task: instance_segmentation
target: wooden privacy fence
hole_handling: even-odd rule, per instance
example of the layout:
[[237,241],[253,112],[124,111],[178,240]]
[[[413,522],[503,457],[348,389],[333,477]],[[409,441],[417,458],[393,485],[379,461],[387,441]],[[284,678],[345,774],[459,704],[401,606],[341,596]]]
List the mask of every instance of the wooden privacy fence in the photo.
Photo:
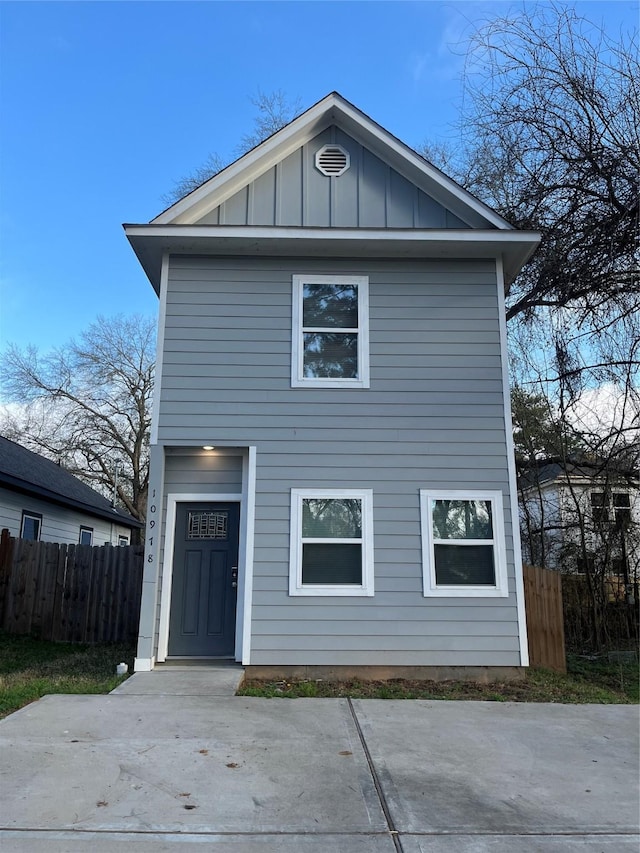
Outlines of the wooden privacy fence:
[[70,545],[14,539],[3,529],[0,541],[0,627],[6,632],[16,634],[32,634],[46,640],[90,643],[127,641],[135,639],[138,629],[143,567],[143,546],[100,546]]
[[530,665],[548,668],[561,672],[566,672],[566,663],[562,595],[562,579],[559,572],[532,566],[523,566],[527,630],[529,649]]

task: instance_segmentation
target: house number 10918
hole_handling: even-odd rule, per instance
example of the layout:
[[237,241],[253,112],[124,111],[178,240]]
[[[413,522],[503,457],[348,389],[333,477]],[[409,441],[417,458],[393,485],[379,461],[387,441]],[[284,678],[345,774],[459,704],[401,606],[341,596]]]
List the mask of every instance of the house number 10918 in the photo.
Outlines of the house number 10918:
[[[149,508],[149,514],[155,514],[157,509],[155,504],[151,504]],[[147,562],[152,563],[154,559],[153,553],[149,553],[147,557]],[[154,528],[156,523],[154,519],[149,519],[149,525],[150,529]],[[153,546],[153,538],[151,535],[148,539],[149,548]],[[155,488],[152,492],[152,498],[155,498],[156,494]]]

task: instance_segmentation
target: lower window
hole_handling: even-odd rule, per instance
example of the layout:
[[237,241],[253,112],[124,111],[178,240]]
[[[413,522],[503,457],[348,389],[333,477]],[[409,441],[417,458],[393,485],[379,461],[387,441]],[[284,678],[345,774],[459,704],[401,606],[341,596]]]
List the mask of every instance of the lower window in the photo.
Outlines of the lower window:
[[291,489],[291,502],[290,579],[289,590],[291,595],[345,596],[349,595],[370,596],[374,595],[372,497],[372,490],[321,490]]
[[87,545],[91,546],[93,543],[93,528],[84,526],[80,526],[79,544],[83,545]]
[[39,541],[40,537],[42,521],[42,515],[37,513],[32,513],[27,511],[23,511],[22,514],[20,534],[20,538],[33,541]]
[[458,491],[436,492],[420,490],[422,527],[424,596],[454,596],[508,597],[502,511],[502,494],[498,492],[474,492]]

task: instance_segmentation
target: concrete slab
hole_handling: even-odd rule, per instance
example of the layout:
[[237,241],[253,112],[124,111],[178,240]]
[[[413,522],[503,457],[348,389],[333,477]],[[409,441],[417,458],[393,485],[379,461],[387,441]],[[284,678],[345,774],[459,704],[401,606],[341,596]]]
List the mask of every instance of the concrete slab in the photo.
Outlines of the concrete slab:
[[16,830],[78,829],[105,832],[218,833],[384,833],[387,826],[346,700],[314,700],[280,701],[243,698],[113,695],[105,696],[49,696],[0,722],[2,828]]
[[[414,850],[506,849],[497,838],[490,847],[474,847],[473,837],[465,848],[458,845],[463,835],[528,835],[521,849],[531,849],[531,836],[541,835],[545,846],[555,834],[590,836],[637,834],[639,811],[638,772],[638,706],[553,705],[507,703],[357,700],[353,702],[396,827],[407,834],[456,835],[456,842],[439,838],[439,848],[433,838],[415,839]],[[568,841],[552,839],[557,846]]]
[[174,667],[133,674],[114,690],[111,694],[120,695],[151,695],[208,696],[215,697],[224,696],[233,697],[244,677],[244,670],[241,666],[220,665],[203,668],[187,667]]
[[194,670],[175,680],[171,696],[165,679],[129,681],[136,692],[117,692],[108,696],[49,696],[0,722],[0,849],[5,853],[122,853],[135,843],[138,853],[171,853],[179,845],[240,853],[391,853],[396,850],[367,758],[371,760],[404,853],[573,853],[608,853],[638,849],[638,707],[628,706],[576,706],[410,701],[355,700],[356,726],[347,700],[270,700],[212,695]]
[[394,853],[395,847],[389,835],[365,835],[320,833],[313,835],[260,834],[210,835],[182,833],[172,835],[132,833],[74,832],[29,832],[0,832],[0,849],[5,853],[88,853],[132,853],[175,853],[179,850],[202,851],[212,849],[219,853],[321,853]]
[[579,853],[632,853],[638,850],[638,836],[604,835],[596,835],[588,836],[580,834],[569,836],[504,835],[500,836],[482,835],[437,835],[424,837],[401,835],[402,853]]

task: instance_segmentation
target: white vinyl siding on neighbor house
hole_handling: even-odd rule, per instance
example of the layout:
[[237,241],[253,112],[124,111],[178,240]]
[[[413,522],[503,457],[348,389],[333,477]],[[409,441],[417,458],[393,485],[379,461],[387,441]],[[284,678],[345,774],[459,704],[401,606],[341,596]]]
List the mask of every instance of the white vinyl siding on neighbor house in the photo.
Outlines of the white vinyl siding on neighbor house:
[[374,596],[373,523],[372,491],[366,490],[291,489],[291,518],[289,594],[293,596]]
[[292,364],[291,387],[356,388],[369,388],[368,280],[367,276],[324,275],[293,275],[292,280]]
[[123,525],[79,511],[48,502],[40,498],[30,497],[0,487],[0,527],[6,527],[12,537],[21,537],[23,511],[41,519],[39,537],[40,541],[75,544],[79,542],[79,527],[86,527],[93,529],[93,545],[117,544],[119,534],[131,539],[131,529]]
[[420,490],[423,555],[424,595],[444,597],[508,597],[504,539],[502,492],[436,491]]

